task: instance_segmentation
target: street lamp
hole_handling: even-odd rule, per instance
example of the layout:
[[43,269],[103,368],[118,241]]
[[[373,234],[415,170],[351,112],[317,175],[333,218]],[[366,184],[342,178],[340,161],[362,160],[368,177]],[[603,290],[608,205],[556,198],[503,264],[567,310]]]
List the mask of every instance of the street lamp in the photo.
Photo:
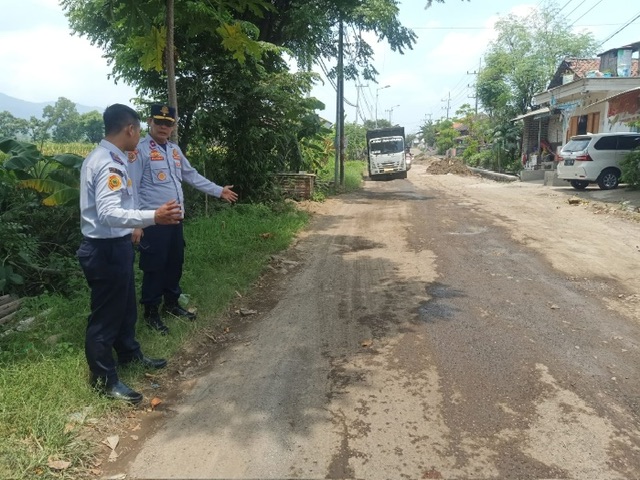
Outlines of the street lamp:
[[395,108],[401,106],[399,105],[395,105],[391,107],[387,110],[389,113],[389,122],[392,126],[392,113]]
[[377,88],[376,91],[375,110],[375,126],[377,129],[378,125],[378,94],[380,90],[385,89],[390,87],[390,85],[385,85],[385,86]]

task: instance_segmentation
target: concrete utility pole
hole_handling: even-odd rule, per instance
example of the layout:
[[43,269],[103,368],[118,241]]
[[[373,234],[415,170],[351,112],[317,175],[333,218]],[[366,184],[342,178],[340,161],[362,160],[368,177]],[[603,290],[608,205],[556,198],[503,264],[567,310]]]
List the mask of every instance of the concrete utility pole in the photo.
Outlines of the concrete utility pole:
[[447,102],[447,106],[442,109],[446,110],[446,118],[448,121],[449,117],[450,106],[451,100],[451,95],[449,91],[447,98],[440,100],[443,102]]
[[343,29],[342,20],[339,20],[339,27],[338,52],[338,60],[337,73],[338,77],[337,81],[336,120],[335,153],[334,184],[336,188],[341,184],[342,174],[341,162],[343,161],[344,134],[343,127],[344,113],[343,115],[344,105],[343,78]]
[[376,89],[375,109],[375,126],[377,129],[378,125],[378,95],[380,90],[385,89],[390,87],[390,85],[385,85],[387,86],[380,87]]
[[355,122],[354,122],[357,126],[358,122],[358,116],[362,117],[364,122],[364,117],[361,113],[360,110],[360,96],[362,93],[362,89],[368,85],[356,84],[357,92],[356,107]]
[[392,115],[393,111],[395,108],[401,106],[399,105],[395,105],[386,110],[385,111],[389,113],[389,122],[392,126]]
[[[476,81],[473,87],[475,89],[475,93],[473,96],[469,96],[469,98],[474,98],[475,100],[475,113],[477,116],[478,110],[478,94],[477,79],[476,77]],[[471,72],[467,71],[467,74],[474,75],[478,76],[479,75],[481,71],[482,59],[480,59],[479,64],[478,70],[473,72]],[[470,84],[468,88],[472,88]]]

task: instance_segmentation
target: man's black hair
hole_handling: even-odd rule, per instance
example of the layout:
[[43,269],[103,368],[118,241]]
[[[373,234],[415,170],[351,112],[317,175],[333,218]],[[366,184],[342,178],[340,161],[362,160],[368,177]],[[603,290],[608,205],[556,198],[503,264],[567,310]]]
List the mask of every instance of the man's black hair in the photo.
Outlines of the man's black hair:
[[117,134],[129,125],[140,125],[140,117],[136,111],[126,105],[120,104],[113,104],[106,108],[103,114],[103,118],[105,129],[105,135]]

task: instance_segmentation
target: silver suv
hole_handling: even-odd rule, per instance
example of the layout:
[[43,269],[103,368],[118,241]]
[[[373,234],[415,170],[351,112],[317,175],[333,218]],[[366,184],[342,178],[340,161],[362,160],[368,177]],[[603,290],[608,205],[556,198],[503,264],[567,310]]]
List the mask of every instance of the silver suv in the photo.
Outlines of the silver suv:
[[562,149],[560,153],[560,161],[558,165],[558,178],[568,181],[575,189],[583,190],[591,183],[596,182],[600,188],[604,190],[617,188],[621,177],[620,161],[634,148],[640,147],[640,133],[619,133],[610,133],[590,134],[574,136]]

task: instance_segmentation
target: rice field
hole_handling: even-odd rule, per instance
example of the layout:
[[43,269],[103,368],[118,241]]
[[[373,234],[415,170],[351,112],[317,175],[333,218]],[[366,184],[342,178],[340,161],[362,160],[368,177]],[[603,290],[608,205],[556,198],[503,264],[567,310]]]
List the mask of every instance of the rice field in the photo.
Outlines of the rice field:
[[45,155],[54,155],[68,153],[74,154],[85,157],[87,155],[95,148],[96,144],[86,143],[59,143],[47,142],[43,144],[41,151]]

